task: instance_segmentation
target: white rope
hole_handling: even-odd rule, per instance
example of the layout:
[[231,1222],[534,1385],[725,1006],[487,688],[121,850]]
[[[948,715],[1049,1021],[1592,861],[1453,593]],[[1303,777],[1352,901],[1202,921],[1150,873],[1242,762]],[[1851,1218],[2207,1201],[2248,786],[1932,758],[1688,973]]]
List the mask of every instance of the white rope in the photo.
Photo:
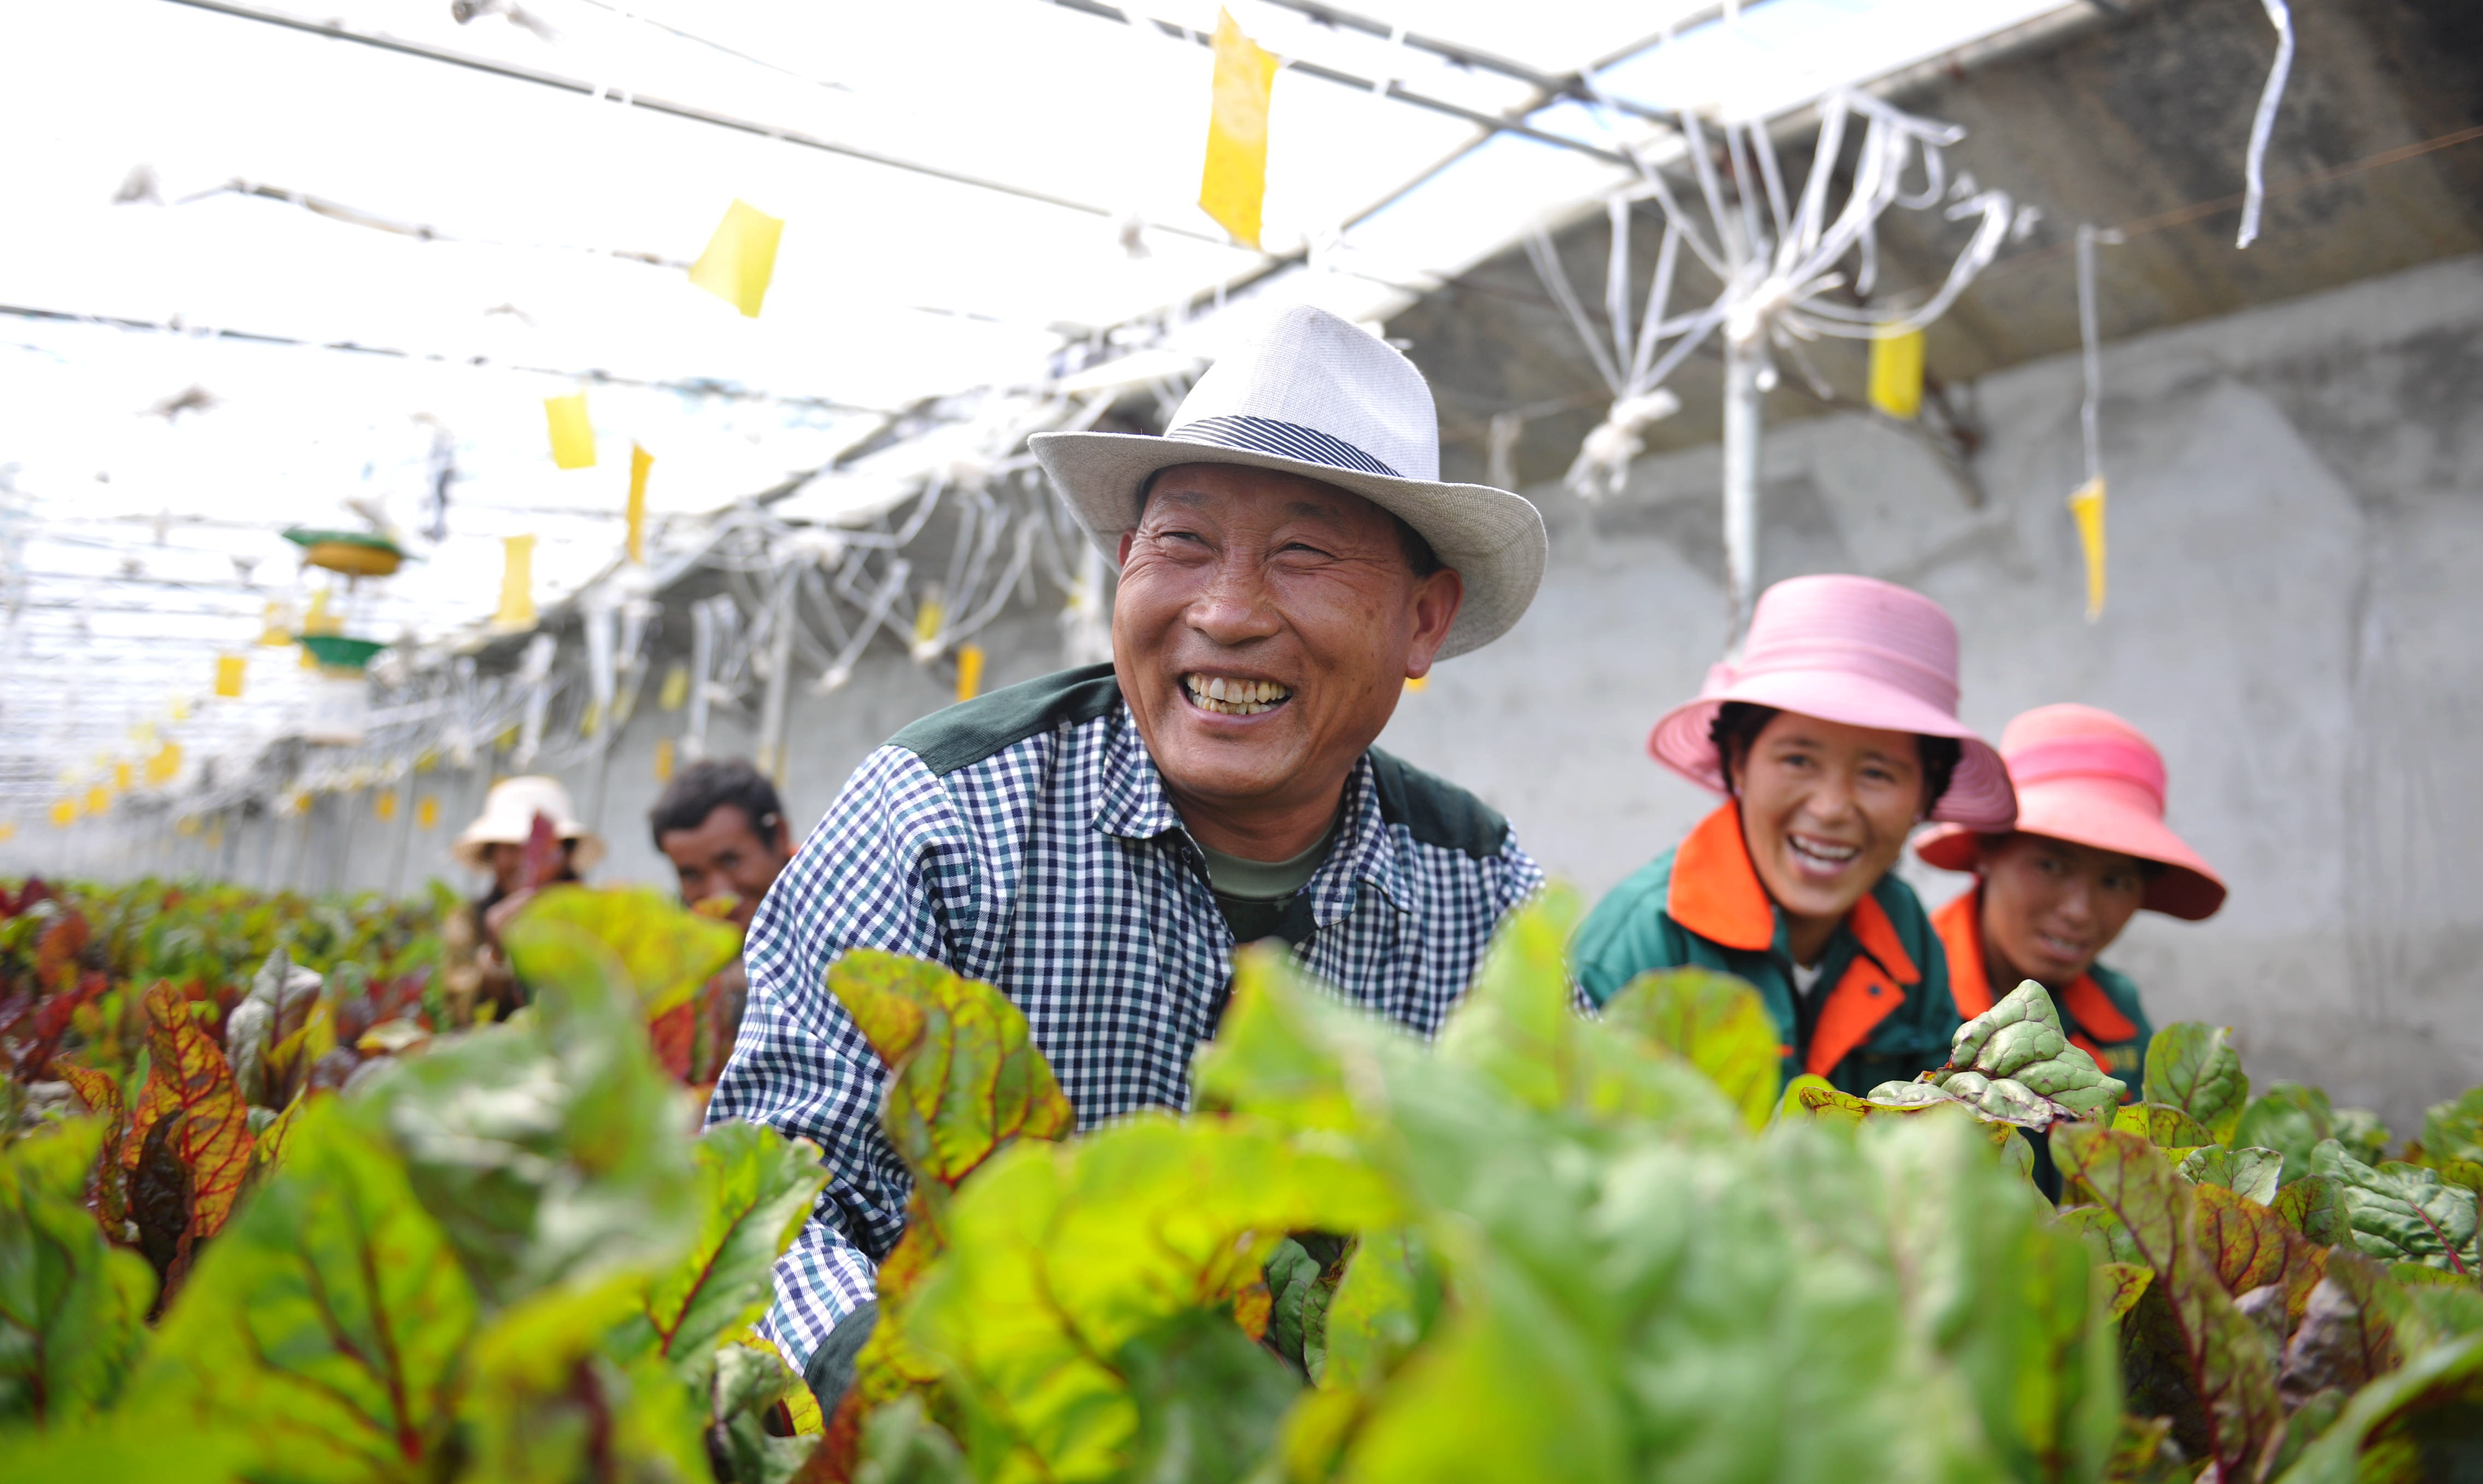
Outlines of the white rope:
[[2278,35],[2278,50],[2256,112],[2245,163],[2246,194],[2236,243],[2237,249],[2247,249],[2257,238],[2264,195],[2264,155],[2294,55],[2294,37],[2287,0],[2261,0]]

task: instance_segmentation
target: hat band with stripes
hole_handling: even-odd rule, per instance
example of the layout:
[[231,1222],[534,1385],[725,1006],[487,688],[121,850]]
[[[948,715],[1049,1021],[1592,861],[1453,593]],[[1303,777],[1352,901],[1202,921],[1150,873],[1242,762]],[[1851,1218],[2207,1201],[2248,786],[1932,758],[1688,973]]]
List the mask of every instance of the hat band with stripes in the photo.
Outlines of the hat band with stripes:
[[1368,474],[1402,479],[1399,471],[1351,443],[1308,427],[1282,420],[1247,415],[1216,415],[1201,418],[1166,432],[1167,438],[1291,459]]

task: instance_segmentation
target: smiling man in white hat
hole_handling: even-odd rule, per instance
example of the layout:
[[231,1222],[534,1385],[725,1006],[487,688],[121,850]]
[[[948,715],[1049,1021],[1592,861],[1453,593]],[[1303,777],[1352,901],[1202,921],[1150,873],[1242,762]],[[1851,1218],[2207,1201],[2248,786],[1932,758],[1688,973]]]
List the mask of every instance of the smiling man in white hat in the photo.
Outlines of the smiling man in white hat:
[[1348,1000],[1428,1036],[1468,986],[1498,920],[1542,881],[1500,816],[1466,792],[1373,749],[1408,679],[1501,635],[1523,615],[1538,585],[1547,548],[1539,513],[1515,493],[1439,481],[1436,411],[1420,372],[1384,343],[1326,312],[1294,307],[1199,379],[1164,435],[1038,434],[1032,447],[1091,538],[1120,563],[1111,662],[1000,690],[910,726],[865,762],[760,909],[747,944],[750,1008],[708,1116],[765,1123],[821,1144],[834,1176],[804,1232],[781,1262],[767,1329],[832,1407],[869,1326],[874,1267],[900,1235],[907,1179],[879,1130],[881,1065],[821,983],[826,967],[847,947],[870,946],[930,958],[1001,988],[1019,1006],[1085,1128],[1143,1107],[1184,1105],[1191,1050],[1215,1032],[1238,943],[1273,936]]

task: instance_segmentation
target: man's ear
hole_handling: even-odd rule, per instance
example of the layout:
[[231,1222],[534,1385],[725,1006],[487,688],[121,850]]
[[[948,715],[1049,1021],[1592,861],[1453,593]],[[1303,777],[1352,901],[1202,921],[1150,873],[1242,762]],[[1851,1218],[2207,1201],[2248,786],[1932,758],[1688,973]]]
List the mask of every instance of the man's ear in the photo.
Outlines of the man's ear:
[[1445,641],[1463,599],[1462,577],[1453,569],[1444,568],[1417,580],[1412,597],[1416,624],[1407,652],[1405,678],[1416,679],[1426,677]]
[[1116,565],[1125,568],[1136,533],[1134,528],[1121,533],[1117,543]]

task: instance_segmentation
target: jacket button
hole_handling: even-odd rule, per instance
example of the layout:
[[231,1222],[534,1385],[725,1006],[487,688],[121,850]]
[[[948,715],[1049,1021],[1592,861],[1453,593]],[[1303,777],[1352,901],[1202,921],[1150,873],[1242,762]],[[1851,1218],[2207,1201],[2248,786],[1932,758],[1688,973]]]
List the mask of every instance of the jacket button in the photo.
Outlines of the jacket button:
[[1869,987],[1868,994],[1874,997],[1878,997],[1882,993],[1882,987],[1876,984]]

